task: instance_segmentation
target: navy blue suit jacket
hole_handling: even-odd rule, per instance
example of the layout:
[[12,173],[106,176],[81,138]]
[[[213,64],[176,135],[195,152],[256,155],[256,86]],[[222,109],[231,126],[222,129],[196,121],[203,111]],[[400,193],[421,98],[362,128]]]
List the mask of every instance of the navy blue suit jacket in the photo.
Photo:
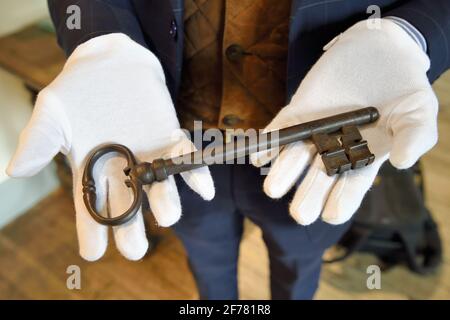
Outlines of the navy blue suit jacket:
[[[427,41],[431,65],[428,75],[431,83],[450,66],[450,0],[292,0],[289,39],[287,81],[287,100],[289,100],[303,78],[322,53],[322,47],[335,36],[358,21],[368,17],[366,10],[369,5],[378,5],[381,9],[381,16],[396,16],[407,20],[421,32]],[[183,0],[48,0],[50,12],[55,25],[59,43],[68,55],[74,50],[76,46],[91,38],[108,33],[119,32],[126,34],[139,43],[147,47],[160,59],[166,74],[167,84],[174,100],[179,86],[183,59]],[[66,11],[70,4],[77,4],[81,10],[81,30],[69,30],[66,26],[66,20],[69,15]]]

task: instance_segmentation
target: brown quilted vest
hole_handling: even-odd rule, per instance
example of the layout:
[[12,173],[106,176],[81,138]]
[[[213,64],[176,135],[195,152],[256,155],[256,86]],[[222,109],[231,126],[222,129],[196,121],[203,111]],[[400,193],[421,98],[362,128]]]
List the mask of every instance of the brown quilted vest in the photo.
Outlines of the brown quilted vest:
[[193,130],[193,120],[203,120],[203,128],[264,128],[285,103],[285,95],[289,16],[291,0],[185,0],[184,27],[185,25],[184,61],[180,94],[177,103],[177,109],[182,127]]

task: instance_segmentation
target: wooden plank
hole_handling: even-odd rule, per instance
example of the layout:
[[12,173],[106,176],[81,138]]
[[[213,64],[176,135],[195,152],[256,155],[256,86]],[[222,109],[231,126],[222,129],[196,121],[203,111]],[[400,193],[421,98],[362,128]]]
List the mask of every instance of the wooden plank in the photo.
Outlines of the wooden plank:
[[30,87],[36,91],[40,90],[49,84],[60,72],[65,62],[65,56],[62,50],[58,46],[56,42],[55,34],[46,30],[42,29],[37,26],[32,26],[26,28],[19,32],[0,38],[0,66],[18,76]]

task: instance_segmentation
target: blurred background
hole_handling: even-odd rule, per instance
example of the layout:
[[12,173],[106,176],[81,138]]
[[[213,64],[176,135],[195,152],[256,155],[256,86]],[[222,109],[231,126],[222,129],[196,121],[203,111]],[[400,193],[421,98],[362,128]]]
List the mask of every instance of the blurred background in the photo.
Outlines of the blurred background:
[[[70,171],[61,155],[37,176],[26,179],[11,179],[4,172],[17,144],[19,133],[31,115],[35,95],[56,76],[64,63],[65,57],[56,43],[45,0],[1,0],[0,5],[0,299],[197,299],[195,284],[189,270],[182,245],[169,229],[157,229],[150,213],[145,216],[154,248],[139,262],[127,261],[117,253],[113,242],[101,261],[93,263],[84,262],[78,255],[73,206],[71,196],[71,182]],[[438,145],[421,160],[422,175],[414,175],[425,187],[425,201],[438,227],[442,245],[442,261],[437,268],[423,274],[411,270],[406,263],[394,264],[397,254],[395,250],[381,259],[372,253],[357,252],[343,261],[324,265],[317,299],[450,299],[450,250],[447,245],[450,239],[450,140],[450,72],[446,72],[434,85],[440,104],[439,124],[440,138]],[[268,258],[259,229],[247,221],[241,251],[239,270],[240,292],[243,299],[269,299]],[[67,268],[72,265],[80,266],[81,273],[81,289],[69,290],[66,283],[68,277]],[[371,265],[381,265],[381,289],[369,289],[367,285],[368,269]],[[326,253],[327,260],[339,256],[343,249],[337,246]]]

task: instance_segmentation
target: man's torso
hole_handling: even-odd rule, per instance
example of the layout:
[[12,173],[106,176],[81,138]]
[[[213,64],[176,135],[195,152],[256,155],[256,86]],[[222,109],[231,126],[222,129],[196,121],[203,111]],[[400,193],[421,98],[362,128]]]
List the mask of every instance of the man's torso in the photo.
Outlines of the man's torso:
[[286,97],[286,71],[289,19],[291,0],[184,0],[184,54],[181,87],[177,102],[177,108],[182,127],[193,130],[193,120],[201,120],[203,128],[219,127],[223,129],[230,128],[264,128],[285,103]]

